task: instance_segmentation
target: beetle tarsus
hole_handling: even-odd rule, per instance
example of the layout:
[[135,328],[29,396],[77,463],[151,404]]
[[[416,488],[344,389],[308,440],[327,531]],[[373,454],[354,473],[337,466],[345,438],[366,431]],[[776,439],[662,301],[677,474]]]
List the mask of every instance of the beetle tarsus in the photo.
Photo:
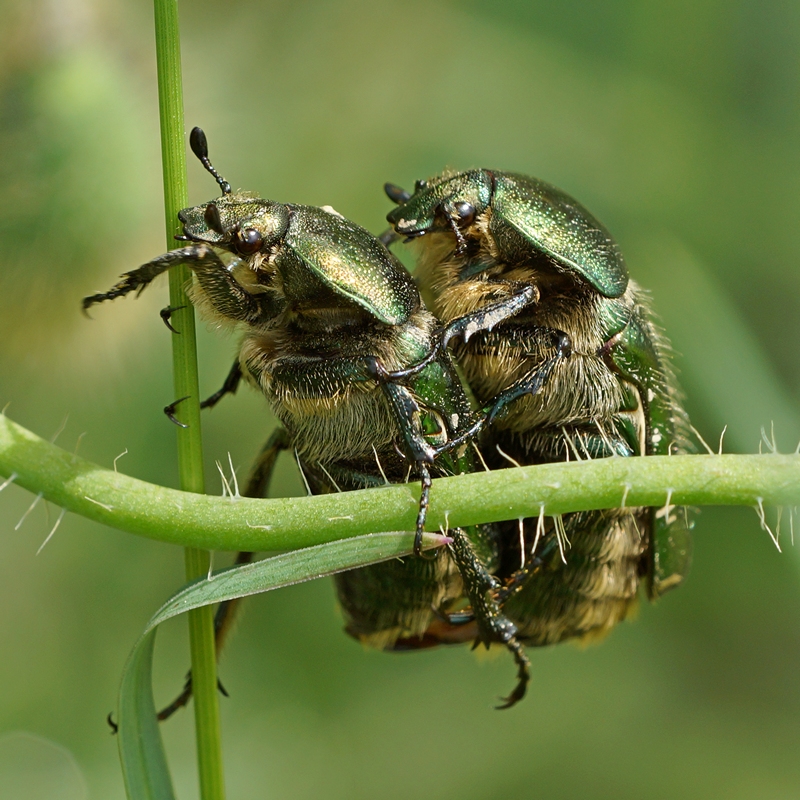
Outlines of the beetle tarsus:
[[190,397],[188,395],[181,398],[166,406],[163,410],[168,419],[176,425],[183,428],[189,428],[188,424],[180,422],[175,415],[176,410],[178,405]]
[[539,557],[535,556],[527,560],[524,566],[512,574],[503,586],[494,593],[494,600],[501,606],[518,593],[524,588],[533,575],[537,574],[541,569],[544,562]]
[[180,334],[180,332],[174,328],[170,321],[173,313],[178,310],[186,308],[185,304],[177,307],[169,306],[164,308],[159,312],[162,320],[169,330],[176,334]]
[[530,678],[530,661],[526,654],[522,645],[513,637],[505,643],[507,648],[511,651],[514,656],[514,660],[518,667],[517,678],[517,684],[511,693],[507,697],[501,698],[502,704],[495,707],[498,710],[508,709],[524,698]]
[[422,550],[422,543],[425,523],[428,509],[431,484],[431,476],[427,465],[419,462],[418,467],[420,472],[421,482],[421,491],[418,514],[417,516],[415,537],[413,549],[414,555],[429,560],[435,560],[438,556],[438,549],[435,549],[429,554]]
[[377,375],[376,379],[386,381],[404,381],[417,375],[439,357],[440,353],[445,350],[453,339],[460,338],[465,343],[476,333],[491,329],[516,314],[524,308],[538,300],[539,294],[537,289],[527,284],[522,284],[511,296],[471,313],[458,317],[434,335],[435,343],[430,352],[420,361],[408,368],[389,372],[384,369]]
[[[165,721],[171,717],[177,710],[187,706],[193,695],[192,675],[190,671],[187,675],[184,688],[180,694],[167,706],[160,711],[156,716],[157,720],[161,722]],[[225,698],[229,697],[229,694],[221,682],[218,677],[217,682],[217,689]]]
[[243,376],[240,362],[237,360],[233,365],[220,389],[205,400],[201,402],[200,409],[212,408],[227,394],[234,394],[237,390]]
[[192,696],[192,677],[190,672],[187,676],[182,692],[167,706],[157,713],[157,721],[162,722],[168,719],[179,709],[185,707],[188,703]]

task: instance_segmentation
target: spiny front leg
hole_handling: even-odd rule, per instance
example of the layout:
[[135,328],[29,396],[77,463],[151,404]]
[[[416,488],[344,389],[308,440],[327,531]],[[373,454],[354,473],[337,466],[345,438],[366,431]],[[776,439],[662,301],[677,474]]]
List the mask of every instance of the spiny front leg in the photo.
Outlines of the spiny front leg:
[[206,244],[194,244],[162,255],[135,270],[124,274],[110,290],[84,298],[82,305],[84,312],[97,303],[118,298],[135,291],[138,295],[159,275],[178,265],[184,264],[193,271],[215,310],[226,318],[255,323],[262,315],[262,304],[257,298],[246,291],[238,284],[214,250]]

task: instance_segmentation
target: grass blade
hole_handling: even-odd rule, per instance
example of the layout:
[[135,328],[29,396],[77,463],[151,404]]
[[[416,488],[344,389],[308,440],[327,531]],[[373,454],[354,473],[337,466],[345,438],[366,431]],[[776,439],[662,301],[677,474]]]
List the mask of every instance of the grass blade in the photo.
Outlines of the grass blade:
[[[180,614],[225,600],[251,595],[333,574],[349,569],[410,554],[413,546],[414,534],[410,532],[391,532],[366,535],[294,551],[245,565],[229,568],[189,584],[172,596],[151,619],[129,658],[123,675],[118,704],[119,723],[118,740],[127,796],[133,800],[172,800],[174,795],[156,715],[152,689],[152,657],[157,625]],[[448,539],[437,534],[425,534],[423,547],[442,546]]]
[[152,658],[156,630],[148,631],[138,642],[126,665],[119,694],[118,711],[119,726],[118,735],[118,746],[127,796],[132,800],[171,800],[175,797],[157,720],[152,691]]

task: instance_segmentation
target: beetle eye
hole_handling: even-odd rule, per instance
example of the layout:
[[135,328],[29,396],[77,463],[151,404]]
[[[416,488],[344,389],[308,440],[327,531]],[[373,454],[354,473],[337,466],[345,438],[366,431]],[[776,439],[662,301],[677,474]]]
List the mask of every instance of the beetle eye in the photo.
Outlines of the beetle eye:
[[235,232],[233,243],[235,248],[239,254],[244,255],[252,254],[261,249],[263,242],[263,238],[260,232],[253,228],[245,228]]
[[427,188],[427,180],[420,179],[415,182],[415,193],[422,191]]
[[462,201],[454,204],[453,209],[459,225],[469,225],[474,221],[476,211],[474,206],[467,202]]

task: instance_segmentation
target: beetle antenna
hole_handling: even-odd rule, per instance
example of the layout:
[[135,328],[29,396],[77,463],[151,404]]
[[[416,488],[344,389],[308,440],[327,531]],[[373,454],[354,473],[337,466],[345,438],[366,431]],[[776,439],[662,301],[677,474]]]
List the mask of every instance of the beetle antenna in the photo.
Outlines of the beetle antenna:
[[204,167],[215,179],[219,185],[223,195],[231,194],[231,186],[215,169],[210,162],[208,154],[208,145],[206,136],[203,130],[199,127],[194,127],[190,133],[189,141],[192,151],[200,161]]
[[396,185],[391,183],[384,183],[384,191],[391,201],[399,205],[404,203],[411,199],[411,195],[407,191]]

